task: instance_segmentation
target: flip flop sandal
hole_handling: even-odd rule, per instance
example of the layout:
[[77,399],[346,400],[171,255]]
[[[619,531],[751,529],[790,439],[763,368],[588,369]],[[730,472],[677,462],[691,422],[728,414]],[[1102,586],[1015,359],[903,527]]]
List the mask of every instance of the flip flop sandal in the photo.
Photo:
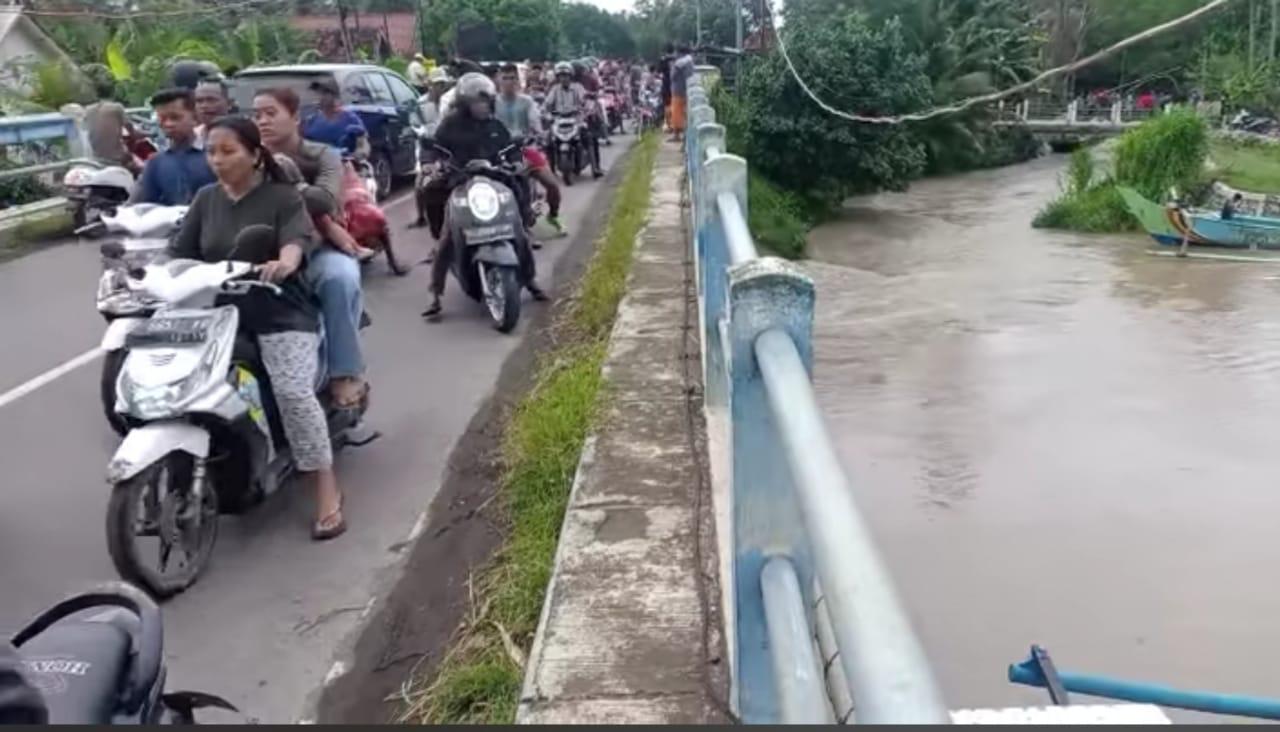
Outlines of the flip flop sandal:
[[[313,523],[311,535],[313,540],[318,542],[334,539],[347,531],[347,525],[343,511],[345,500],[345,495],[341,495],[338,508],[323,518]],[[336,516],[336,523],[331,523]]]

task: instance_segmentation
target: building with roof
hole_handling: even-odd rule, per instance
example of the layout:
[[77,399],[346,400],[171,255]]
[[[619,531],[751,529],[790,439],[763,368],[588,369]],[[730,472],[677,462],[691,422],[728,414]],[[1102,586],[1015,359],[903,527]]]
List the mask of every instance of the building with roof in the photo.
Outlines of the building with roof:
[[0,85],[24,94],[30,93],[28,69],[33,66],[45,63],[60,63],[72,74],[84,79],[77,65],[39,25],[23,12],[23,7],[15,2],[0,1]]

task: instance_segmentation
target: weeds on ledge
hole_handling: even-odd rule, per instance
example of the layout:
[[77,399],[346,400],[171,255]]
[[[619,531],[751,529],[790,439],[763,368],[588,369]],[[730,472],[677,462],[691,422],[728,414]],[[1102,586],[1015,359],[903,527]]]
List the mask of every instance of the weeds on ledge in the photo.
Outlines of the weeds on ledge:
[[658,136],[651,135],[639,142],[611,208],[609,218],[577,293],[561,322],[556,323],[558,343],[540,359],[535,386],[517,407],[505,429],[502,454],[504,470],[499,498],[506,525],[506,539],[487,567],[469,581],[470,609],[442,660],[430,678],[409,678],[402,693],[400,721],[426,723],[509,723],[514,722],[528,649],[535,633],[552,570],[559,534],[582,447],[598,409],[603,385],[601,371],[614,318],[623,295],[636,237],[648,214],[651,170],[659,142]]

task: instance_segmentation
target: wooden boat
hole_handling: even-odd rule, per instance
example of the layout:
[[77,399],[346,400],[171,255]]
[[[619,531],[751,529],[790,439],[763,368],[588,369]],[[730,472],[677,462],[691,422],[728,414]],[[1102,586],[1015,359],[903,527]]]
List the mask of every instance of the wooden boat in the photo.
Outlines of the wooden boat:
[[1129,209],[1155,241],[1164,246],[1181,247],[1185,241],[1189,247],[1217,247],[1253,250],[1280,250],[1280,219],[1242,214],[1224,221],[1217,212],[1195,211],[1185,209],[1175,204],[1162,205],[1151,202],[1132,189],[1120,186],[1119,190]]

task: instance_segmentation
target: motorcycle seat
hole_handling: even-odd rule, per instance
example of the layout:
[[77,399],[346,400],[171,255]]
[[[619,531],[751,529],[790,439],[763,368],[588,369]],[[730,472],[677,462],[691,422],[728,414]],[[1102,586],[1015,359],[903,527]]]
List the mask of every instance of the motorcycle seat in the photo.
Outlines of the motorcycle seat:
[[68,619],[58,622],[17,649],[23,658],[27,677],[41,692],[47,704],[50,724],[98,724],[109,723],[119,704],[131,659],[132,637],[128,631],[110,622]]

